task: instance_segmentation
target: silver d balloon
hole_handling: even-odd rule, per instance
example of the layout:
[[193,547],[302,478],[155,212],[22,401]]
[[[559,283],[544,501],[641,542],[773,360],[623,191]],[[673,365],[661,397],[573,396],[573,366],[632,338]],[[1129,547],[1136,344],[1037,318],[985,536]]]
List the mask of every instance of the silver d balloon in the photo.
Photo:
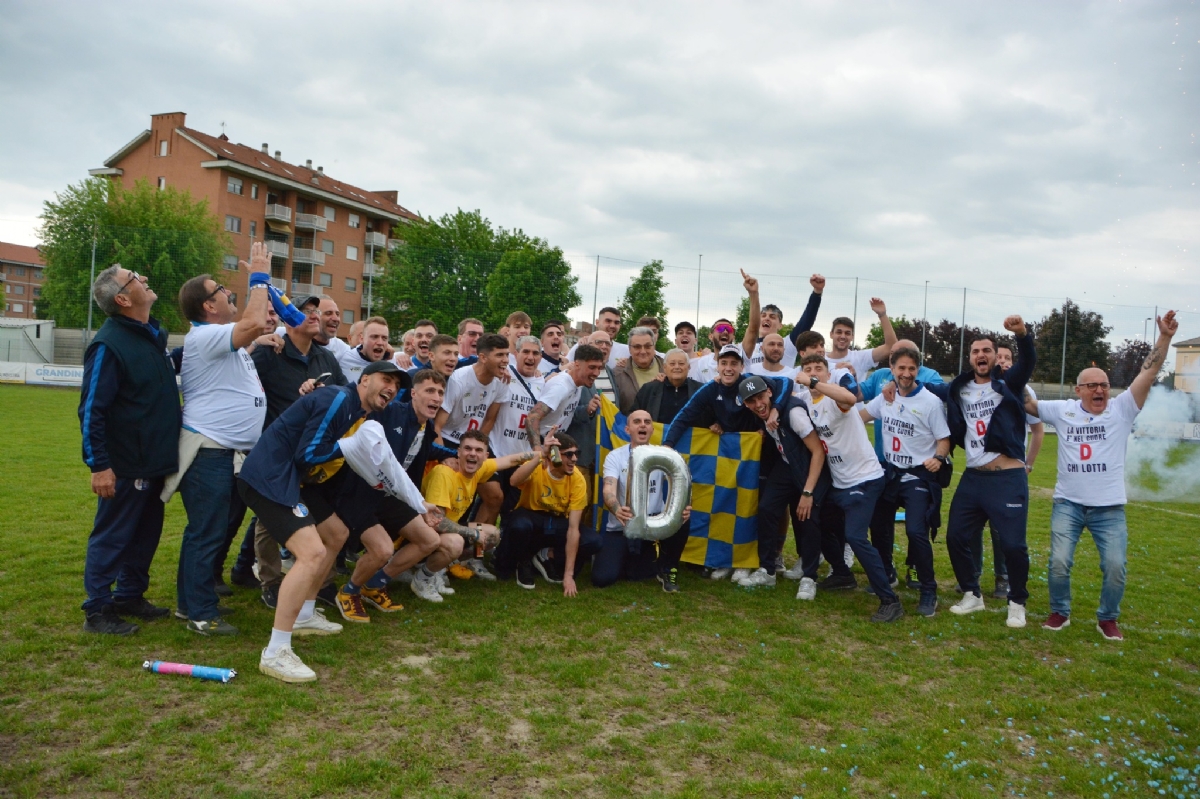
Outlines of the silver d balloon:
[[[683,522],[683,512],[688,503],[690,495],[690,473],[682,457],[675,451],[666,447],[650,445],[642,445],[632,449],[627,482],[630,491],[629,504],[633,517],[624,529],[627,538],[659,541],[668,538],[679,530]],[[653,516],[648,515],[650,475],[658,469],[666,474],[669,485],[666,507],[663,513]]]

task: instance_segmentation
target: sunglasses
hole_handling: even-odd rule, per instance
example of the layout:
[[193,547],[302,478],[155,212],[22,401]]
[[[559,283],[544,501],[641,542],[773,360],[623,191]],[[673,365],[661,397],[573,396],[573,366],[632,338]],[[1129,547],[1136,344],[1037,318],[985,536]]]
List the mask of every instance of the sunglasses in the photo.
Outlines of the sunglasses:
[[224,292],[227,296],[231,296],[232,294],[228,288],[218,283],[216,287],[209,295],[206,296],[205,301],[206,302],[214,298],[219,293]]
[[559,453],[560,457],[571,460],[577,460],[580,454],[578,449],[572,449],[574,450],[560,451]]
[[732,326],[725,324],[720,324],[713,328],[714,332],[719,333],[730,333],[734,332],[734,328]]
[[1093,391],[1097,389],[1103,389],[1107,391],[1110,387],[1110,384],[1106,382],[1103,383],[1099,382],[1090,382],[1088,383],[1082,383],[1077,385],[1077,387],[1085,389],[1089,391]]
[[143,276],[135,271],[131,271],[131,277],[119,288],[118,294],[122,293],[135,281],[141,280]]

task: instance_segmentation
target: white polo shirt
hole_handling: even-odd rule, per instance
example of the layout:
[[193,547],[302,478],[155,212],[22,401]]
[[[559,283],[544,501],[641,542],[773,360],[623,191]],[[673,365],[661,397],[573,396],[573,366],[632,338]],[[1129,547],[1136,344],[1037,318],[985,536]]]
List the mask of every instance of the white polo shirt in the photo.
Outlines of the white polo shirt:
[[181,370],[181,385],[184,401],[182,421],[184,427],[206,436],[226,448],[243,451],[251,450],[261,434],[266,414],[266,397],[253,362],[244,348],[233,349],[232,336],[236,323],[221,325],[194,323],[185,338]]

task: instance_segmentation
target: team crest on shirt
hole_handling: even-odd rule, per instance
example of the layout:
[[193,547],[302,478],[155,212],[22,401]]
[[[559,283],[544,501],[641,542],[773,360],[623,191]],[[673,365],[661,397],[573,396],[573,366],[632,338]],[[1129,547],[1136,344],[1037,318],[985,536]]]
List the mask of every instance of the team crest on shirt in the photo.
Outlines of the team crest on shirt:
[[149,485],[149,481],[145,479],[139,478],[134,480],[134,486],[137,491],[144,491],[148,489]]
[[306,518],[309,514],[309,510],[303,503],[299,503],[293,507],[292,511],[295,516],[301,518]]

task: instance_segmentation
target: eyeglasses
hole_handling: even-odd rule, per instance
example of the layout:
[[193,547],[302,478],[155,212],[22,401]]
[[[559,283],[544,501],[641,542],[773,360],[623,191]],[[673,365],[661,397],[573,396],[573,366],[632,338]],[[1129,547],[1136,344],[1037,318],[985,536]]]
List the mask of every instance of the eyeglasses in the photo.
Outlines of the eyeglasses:
[[319,306],[308,306],[301,311],[308,317],[320,317],[320,311]]
[[1110,387],[1110,384],[1106,382],[1102,383],[1098,382],[1091,382],[1087,383],[1076,384],[1078,388],[1083,388],[1089,391],[1093,391],[1097,389],[1102,389],[1107,391]]
[[135,281],[141,280],[143,276],[138,273],[134,271],[131,271],[131,277],[119,288],[118,294],[125,292],[128,286],[132,284]]
[[732,326],[724,324],[720,324],[713,328],[714,332],[719,333],[730,333],[734,332],[734,328]]
[[560,451],[559,453],[560,457],[571,460],[578,460],[580,454],[578,449],[572,449],[574,450]]
[[223,292],[228,296],[231,296],[231,293],[229,289],[223,285],[217,284],[216,288],[208,295],[205,297],[205,303],[215,297],[218,293]]

